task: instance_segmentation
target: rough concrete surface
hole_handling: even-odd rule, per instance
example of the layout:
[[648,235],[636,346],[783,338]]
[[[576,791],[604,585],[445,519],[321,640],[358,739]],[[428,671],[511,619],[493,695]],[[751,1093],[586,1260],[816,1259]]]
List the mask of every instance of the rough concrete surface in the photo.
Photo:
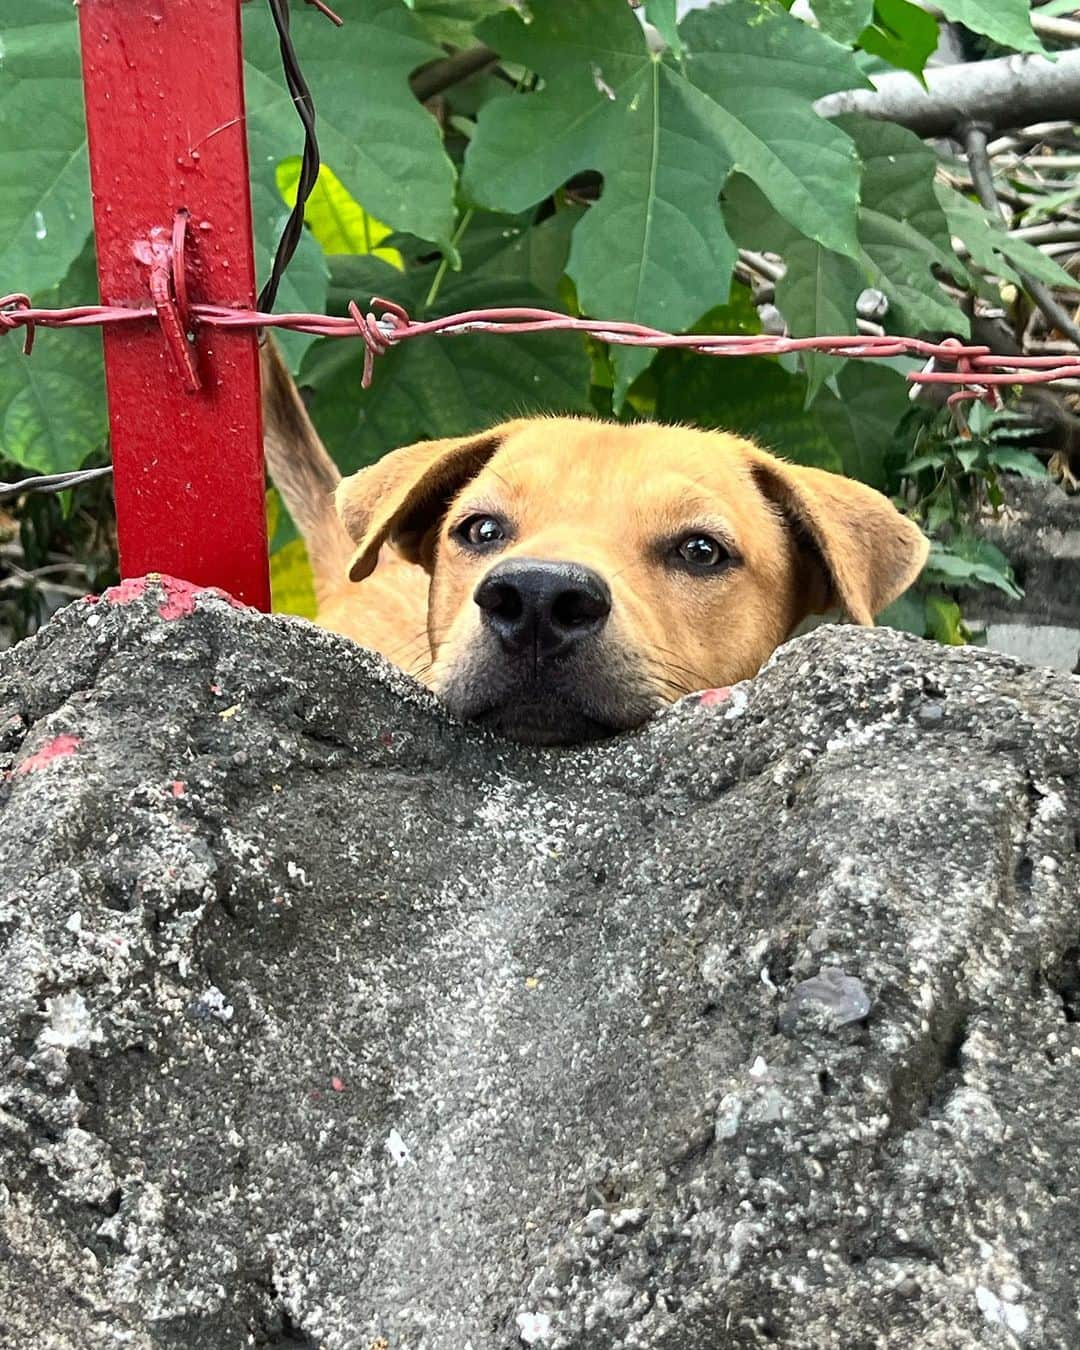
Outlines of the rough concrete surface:
[[1003,552],[1012,565],[1025,596],[1017,601],[990,587],[960,594],[966,617],[985,625],[988,645],[1020,659],[1080,674],[1080,496],[1070,496],[1057,484],[1048,480],[1027,480],[1009,476],[1006,507],[995,517],[989,515],[979,523],[978,533]]
[[944,650],[892,632],[827,627],[788,645],[753,683],[676,707],[633,736],[569,752],[520,748],[449,723],[425,694],[343,639],[158,582],[70,608],[0,663],[0,1315],[3,1350],[230,1350],[242,1346],[470,1350],[643,1347],[652,1349],[1080,1346],[1080,681],[984,652]]

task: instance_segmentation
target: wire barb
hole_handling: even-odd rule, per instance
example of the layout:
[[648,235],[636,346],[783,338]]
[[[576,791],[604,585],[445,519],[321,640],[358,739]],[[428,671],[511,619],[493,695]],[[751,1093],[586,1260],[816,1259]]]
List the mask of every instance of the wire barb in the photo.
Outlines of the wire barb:
[[35,335],[35,326],[32,319],[25,317],[18,317],[21,313],[31,311],[31,302],[29,296],[24,293],[14,293],[0,298],[0,335],[6,334],[21,326],[24,328],[24,340],[23,351],[28,357],[31,353]]

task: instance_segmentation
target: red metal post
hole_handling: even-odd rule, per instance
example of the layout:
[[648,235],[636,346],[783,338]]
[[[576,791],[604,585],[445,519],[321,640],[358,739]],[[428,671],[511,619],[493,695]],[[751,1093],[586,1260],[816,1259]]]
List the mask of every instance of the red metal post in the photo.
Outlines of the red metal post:
[[[198,584],[219,586],[251,605],[270,608],[256,334],[248,330],[198,330],[189,345],[183,336],[187,300],[251,309],[254,305],[254,268],[241,62],[240,0],[79,0],[79,14],[101,302],[147,307],[147,323],[105,328],[104,341],[121,565],[125,577],[158,570]],[[171,264],[177,211],[188,211],[182,267]]]

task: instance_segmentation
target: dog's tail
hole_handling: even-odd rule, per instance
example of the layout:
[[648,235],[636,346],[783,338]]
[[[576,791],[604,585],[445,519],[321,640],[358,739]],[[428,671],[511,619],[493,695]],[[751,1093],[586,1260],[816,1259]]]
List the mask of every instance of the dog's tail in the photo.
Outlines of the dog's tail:
[[268,336],[261,346],[262,407],[265,457],[269,474],[307,546],[316,597],[322,603],[343,584],[353,546],[335,511],[333,495],[341,477],[317,433],[276,343]]

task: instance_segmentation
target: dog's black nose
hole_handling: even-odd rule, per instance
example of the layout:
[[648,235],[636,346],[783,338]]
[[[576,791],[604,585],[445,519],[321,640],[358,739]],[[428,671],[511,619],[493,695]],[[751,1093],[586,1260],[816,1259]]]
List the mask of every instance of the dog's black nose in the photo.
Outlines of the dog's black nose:
[[508,652],[517,653],[532,649],[547,657],[562,655],[583,639],[600,632],[611,610],[611,592],[602,577],[584,566],[570,563],[527,559],[512,559],[496,565],[478,586],[473,597],[482,612],[483,620]]

